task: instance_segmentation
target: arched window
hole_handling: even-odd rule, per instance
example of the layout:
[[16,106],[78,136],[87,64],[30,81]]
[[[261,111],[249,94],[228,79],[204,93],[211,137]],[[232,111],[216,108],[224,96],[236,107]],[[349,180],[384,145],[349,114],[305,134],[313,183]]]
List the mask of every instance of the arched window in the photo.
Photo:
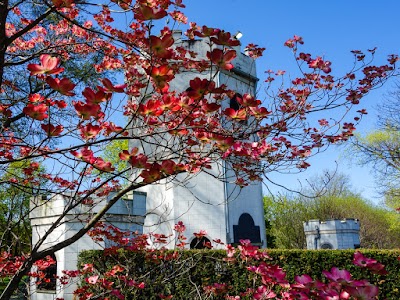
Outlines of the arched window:
[[238,93],[234,93],[236,94],[230,99],[230,108],[234,109],[236,111],[240,109],[241,107],[240,102],[239,104],[238,98],[241,99],[242,97],[242,95]]
[[[236,94],[231,98],[229,103],[229,107],[235,111],[237,111],[243,108],[241,104],[239,103],[242,103],[242,98],[244,97],[240,94],[238,93],[234,93]],[[243,120],[239,121],[239,124],[243,125],[247,125],[248,123],[248,121],[246,120]]]
[[319,247],[322,249],[333,249],[333,246],[329,243],[324,243]]
[[246,239],[250,240],[252,244],[262,244],[260,232],[260,228],[259,226],[255,226],[254,220],[251,215],[247,213],[242,213],[244,214],[241,214],[238,221],[238,225],[233,225],[234,239],[234,243],[236,244],[240,243],[240,240],[246,240]]
[[205,237],[201,237],[200,239],[196,237],[196,238],[193,239],[190,244],[190,249],[209,249],[210,247],[206,245],[211,245],[211,243],[209,239]]
[[38,290],[55,291],[56,291],[56,286],[57,266],[57,260],[55,254],[50,254],[52,255],[49,255],[51,259],[46,261],[54,261],[55,263],[50,264],[48,267],[41,271],[45,274],[44,279],[40,279],[40,282],[37,287]]

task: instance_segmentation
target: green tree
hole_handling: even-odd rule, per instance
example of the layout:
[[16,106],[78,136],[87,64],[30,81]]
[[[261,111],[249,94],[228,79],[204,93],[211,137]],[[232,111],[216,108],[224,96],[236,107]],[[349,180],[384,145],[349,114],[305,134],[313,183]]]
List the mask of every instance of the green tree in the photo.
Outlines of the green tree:
[[298,248],[302,249],[306,246],[306,242],[303,230],[303,222],[311,218],[310,207],[308,207],[307,203],[298,198],[291,198],[288,196],[278,195],[280,196],[268,196],[264,198],[264,208],[266,221],[270,224],[269,234],[274,242],[272,245],[268,244],[269,248],[275,247],[275,248],[298,249]]
[[389,94],[378,108],[379,114],[377,128],[364,136],[357,135],[353,140],[353,147],[350,149],[356,151],[359,164],[368,164],[372,166],[375,172],[377,180],[376,181],[380,191],[385,197],[386,204],[390,207],[396,209],[400,208],[400,118],[399,114],[400,94],[400,84],[394,91]]
[[40,178],[34,181],[21,184],[7,184],[7,182],[12,182],[23,177],[23,173],[30,172],[34,175],[44,170],[44,168],[39,166],[38,168],[32,169],[29,162],[15,162],[10,165],[6,174],[0,178],[0,182],[3,182],[0,192],[0,251],[6,251],[15,255],[19,255],[30,252],[31,246],[31,234],[32,234],[29,217],[29,209],[30,199],[34,196],[40,194],[42,189],[45,188],[47,180]]
[[[120,174],[119,177],[120,184],[123,186],[128,184],[129,178],[129,173],[126,172],[129,167],[126,161],[120,159],[119,154],[121,151],[129,149],[128,140],[124,139],[118,140],[113,140],[104,147],[103,152],[103,156],[105,160],[110,162],[115,168],[115,172],[118,172]],[[111,173],[100,172],[102,171],[97,171],[98,175],[102,178],[106,179],[112,177]]]

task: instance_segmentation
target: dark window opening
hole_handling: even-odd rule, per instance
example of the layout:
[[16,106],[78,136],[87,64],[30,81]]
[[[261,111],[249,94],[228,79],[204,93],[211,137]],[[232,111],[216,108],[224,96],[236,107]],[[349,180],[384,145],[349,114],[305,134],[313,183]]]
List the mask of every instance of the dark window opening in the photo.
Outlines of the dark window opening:
[[211,243],[209,239],[205,237],[201,237],[200,239],[196,237],[196,238],[193,239],[190,244],[190,249],[209,249],[211,245]]
[[39,283],[37,287],[38,290],[56,291],[56,286],[57,266],[57,262],[56,258],[54,254],[52,254],[51,256],[50,254],[51,260],[55,261],[55,263],[51,264],[46,268],[40,271],[44,273],[44,278],[42,278],[38,279]]
[[[237,111],[243,108],[240,103],[242,103],[242,98],[243,98],[241,94],[237,93],[235,93],[235,94],[230,100],[230,108],[234,110],[235,111]],[[247,120],[242,120],[238,122],[242,125],[246,125],[248,124]]]
[[236,94],[230,99],[230,108],[235,109],[233,110],[238,111],[241,107],[240,102],[239,104],[238,98],[241,99],[242,99],[242,95],[238,93],[234,93]]
[[234,242],[235,244],[239,244],[241,239],[242,240],[246,240],[246,239],[250,240],[252,244],[261,244],[260,226],[255,226],[255,225],[254,221],[250,214],[246,213],[244,213],[239,217],[238,224],[239,225],[233,225],[234,238]]
[[331,244],[327,243],[323,243],[320,248],[323,249],[333,249],[333,246]]

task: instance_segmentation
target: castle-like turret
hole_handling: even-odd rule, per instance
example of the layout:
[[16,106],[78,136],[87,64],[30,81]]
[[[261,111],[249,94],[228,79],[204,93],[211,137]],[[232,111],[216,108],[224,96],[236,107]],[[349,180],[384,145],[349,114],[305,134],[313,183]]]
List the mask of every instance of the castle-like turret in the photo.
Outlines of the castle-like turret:
[[[234,183],[236,176],[229,166],[229,162],[214,157],[213,168],[206,173],[202,172],[189,179],[182,175],[178,175],[174,181],[163,180],[158,183],[147,186],[139,190],[146,194],[146,217],[144,225],[144,232],[162,233],[171,237],[169,247],[174,247],[174,225],[181,220],[186,226],[190,248],[202,246],[191,233],[207,230],[207,235],[203,241],[212,241],[212,239],[219,239],[226,244],[237,244],[242,239],[250,239],[252,243],[266,247],[263,206],[262,183],[258,181],[241,188]],[[233,62],[234,68],[228,71],[214,68],[203,72],[199,72],[195,70],[185,70],[175,75],[174,79],[169,83],[170,89],[178,93],[186,91],[189,86],[189,81],[196,78],[213,80],[217,87],[224,85],[229,89],[235,91],[238,95],[249,94],[255,96],[258,79],[256,75],[255,60],[240,51],[240,46],[232,48],[238,53]],[[184,39],[181,31],[174,31],[173,36],[175,42],[174,47],[182,47],[198,54],[196,59],[206,59],[206,53],[210,50],[210,46],[205,39],[189,40]],[[132,139],[130,147],[137,147],[143,149],[140,151],[157,154],[157,141],[153,142],[140,141]],[[222,109],[229,107],[235,109],[235,101],[228,98],[221,103]],[[251,122],[244,123],[240,126],[251,126]],[[170,141],[167,136],[163,141]]]
[[326,221],[312,220],[303,223],[307,244],[307,249],[354,249],[360,247],[360,237],[359,239],[360,224],[357,219],[344,219],[342,220],[335,219]]

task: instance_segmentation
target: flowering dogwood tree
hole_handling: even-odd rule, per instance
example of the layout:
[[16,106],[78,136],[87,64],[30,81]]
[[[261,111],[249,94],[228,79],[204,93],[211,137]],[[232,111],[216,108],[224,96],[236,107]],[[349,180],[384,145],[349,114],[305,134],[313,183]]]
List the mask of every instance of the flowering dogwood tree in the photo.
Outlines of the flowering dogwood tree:
[[[21,258],[10,257],[7,251],[2,255],[1,275],[12,276],[0,299],[9,299],[23,277],[37,261],[75,242],[89,231],[116,201],[128,192],[181,173],[191,176],[210,168],[215,159],[231,160],[238,184],[242,186],[253,180],[262,180],[263,176],[272,170],[291,167],[303,169],[309,166],[307,158],[320,149],[349,138],[365,110],[351,110],[372,89],[380,85],[394,73],[397,56],[391,55],[386,65],[376,66],[367,61],[366,55],[359,51],[354,51],[355,62],[350,72],[340,76],[333,76],[331,61],[298,50],[304,41],[296,35],[285,43],[300,68],[299,76],[291,79],[290,85],[281,85],[273,91],[273,83],[279,81],[284,72],[269,71],[266,80],[268,100],[264,104],[253,95],[246,94],[237,98],[238,108],[222,108],[224,99],[232,98],[235,92],[222,86],[217,87],[212,77],[205,79],[195,78],[186,84],[191,88],[182,93],[171,89],[170,84],[177,74],[186,70],[204,71],[210,69],[229,71],[233,68],[236,52],[232,49],[240,43],[226,31],[190,23],[183,13],[184,5],[181,0],[154,0],[88,1],[68,0],[10,1],[0,2],[0,161],[1,189],[16,188],[36,196],[51,193],[68,193],[73,195],[70,202],[30,253],[21,253]],[[101,210],[88,216],[84,227],[71,237],[50,247],[45,247],[46,238],[63,222],[63,216],[81,204],[92,205],[100,198],[112,192],[113,196]],[[127,168],[121,171],[102,157],[104,147],[112,140],[160,141],[154,145],[158,149],[154,156],[148,155],[137,148],[120,150],[119,158],[127,163]],[[195,52],[174,45],[173,30],[177,23],[187,24],[187,39],[206,39],[210,46],[205,58],[199,58]],[[263,48],[251,43],[247,48],[248,55],[255,59],[263,54]],[[22,161],[22,172],[12,174],[10,165]],[[10,225],[2,231],[11,230],[18,220],[10,220]],[[122,177],[130,183],[120,186],[119,181]],[[116,18],[128,20],[126,24],[116,23]],[[162,27],[167,18],[172,26]],[[4,241],[0,241],[2,250],[7,249]],[[332,109],[337,110],[337,118],[333,118]],[[249,126],[241,126],[243,121],[248,121]],[[160,158],[159,153],[169,153]]]

